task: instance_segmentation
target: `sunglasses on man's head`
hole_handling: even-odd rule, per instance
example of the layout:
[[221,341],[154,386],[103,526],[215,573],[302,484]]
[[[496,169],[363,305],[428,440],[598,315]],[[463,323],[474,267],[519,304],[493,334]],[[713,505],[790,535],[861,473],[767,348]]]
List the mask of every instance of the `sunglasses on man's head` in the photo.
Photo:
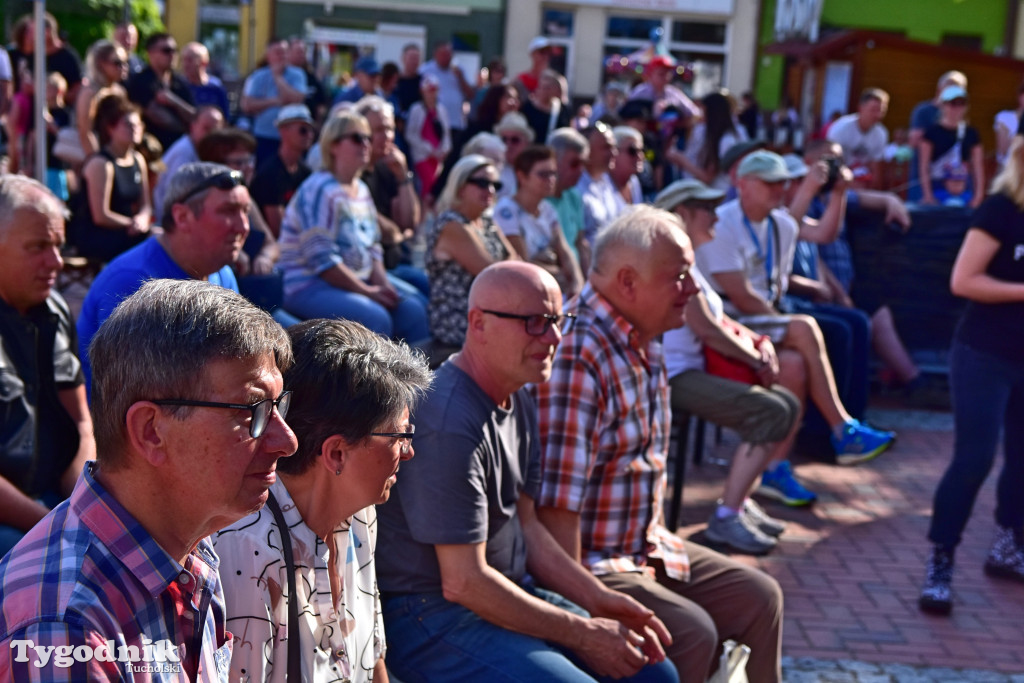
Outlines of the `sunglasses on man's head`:
[[241,172],[234,170],[229,171],[224,171],[214,175],[201,182],[191,190],[173,203],[186,203],[188,200],[202,192],[211,189],[216,189],[224,191],[228,191],[244,184],[244,177]]

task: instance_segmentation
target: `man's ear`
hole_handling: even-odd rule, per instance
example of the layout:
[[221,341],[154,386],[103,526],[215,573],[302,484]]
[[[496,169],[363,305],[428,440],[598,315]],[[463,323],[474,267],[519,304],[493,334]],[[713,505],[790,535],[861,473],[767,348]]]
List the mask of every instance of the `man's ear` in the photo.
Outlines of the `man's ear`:
[[337,433],[326,438],[321,446],[320,452],[317,458],[317,465],[326,468],[333,475],[340,475],[344,470],[352,455],[354,448],[344,437]]
[[184,225],[187,228],[194,218],[192,210],[185,203],[176,203],[171,206],[171,212],[174,222],[174,231],[181,230]]
[[633,266],[623,265],[616,271],[615,278],[615,283],[620,295],[627,301],[631,302],[635,300],[638,287],[638,282],[639,274]]
[[468,313],[467,318],[467,335],[471,333],[475,333],[479,335],[481,341],[485,341],[485,335],[482,334],[485,326],[485,314],[478,308],[471,308]]
[[166,461],[166,431],[170,421],[177,419],[164,411],[157,405],[149,401],[138,401],[128,408],[126,419],[126,434],[130,448],[141,455],[151,466],[158,467]]

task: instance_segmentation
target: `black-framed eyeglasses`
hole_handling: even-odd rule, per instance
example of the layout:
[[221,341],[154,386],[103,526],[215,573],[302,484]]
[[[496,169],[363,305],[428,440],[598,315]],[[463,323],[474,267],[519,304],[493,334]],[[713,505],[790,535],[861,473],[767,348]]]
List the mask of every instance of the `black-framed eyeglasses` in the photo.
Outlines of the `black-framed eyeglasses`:
[[163,406],[176,406],[222,408],[238,410],[249,410],[251,414],[249,433],[252,438],[259,438],[265,430],[269,422],[272,411],[275,407],[283,420],[286,416],[290,406],[292,395],[292,391],[284,391],[275,399],[267,398],[252,404],[244,404],[213,402],[184,399],[161,399],[151,401],[152,403]]
[[504,185],[501,181],[493,180],[483,177],[471,177],[466,180],[465,183],[485,190],[492,189],[496,192],[500,192],[504,186]]
[[186,203],[188,200],[202,192],[213,188],[224,191],[228,191],[244,184],[244,176],[240,171],[234,170],[220,172],[214,175],[201,182],[184,195],[173,202],[174,204]]
[[372,140],[372,136],[364,133],[357,132],[353,132],[340,136],[340,139],[348,140],[357,145],[363,145],[370,144]]
[[481,309],[483,313],[489,314],[504,319],[517,319],[523,321],[526,333],[531,336],[539,337],[544,335],[550,330],[552,326],[556,326],[560,331],[568,331],[577,315],[571,313],[561,314],[517,314],[485,309]]
[[411,441],[415,433],[415,425],[410,424],[405,432],[371,432],[369,436],[376,436],[400,440],[402,453],[407,454],[411,445]]

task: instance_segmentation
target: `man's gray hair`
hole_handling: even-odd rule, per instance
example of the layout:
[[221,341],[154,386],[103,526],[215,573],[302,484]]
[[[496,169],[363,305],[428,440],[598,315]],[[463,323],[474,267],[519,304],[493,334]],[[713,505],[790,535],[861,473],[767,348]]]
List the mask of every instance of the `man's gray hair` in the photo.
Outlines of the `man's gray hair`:
[[[130,407],[138,401],[161,399],[203,400],[207,366],[214,361],[272,359],[283,373],[291,365],[292,357],[288,336],[280,325],[268,314],[235,292],[205,281],[158,279],[146,282],[133,294],[119,304],[100,328],[89,346],[89,358],[93,369],[91,403],[99,463],[103,467],[116,468],[124,465],[127,447],[126,416]],[[166,408],[182,419],[191,413],[192,408]]]
[[[192,162],[181,166],[174,172],[169,181],[164,203],[164,208],[161,225],[166,232],[172,232],[175,227],[172,208],[197,187],[211,178],[223,173],[229,173],[233,170],[221,164],[206,162]],[[185,204],[194,215],[198,216],[202,209],[203,202],[212,187],[188,198]]]
[[378,95],[371,95],[365,96],[356,102],[354,110],[364,117],[368,117],[369,113],[376,113],[394,121],[394,106],[389,102]]
[[[674,231],[683,229],[682,221],[676,214],[647,205],[638,205],[629,208],[601,229],[596,236],[593,249],[592,271],[608,273],[601,269],[626,252],[649,254],[660,237],[670,237]],[[645,263],[635,263],[635,267],[644,267]]]
[[569,151],[576,152],[582,155],[589,155],[589,144],[585,137],[575,129],[567,127],[562,127],[551,132],[547,140],[547,146],[551,147],[559,158]]
[[492,160],[497,164],[503,164],[505,158],[506,146],[499,136],[489,132],[484,131],[476,134],[468,140],[462,150],[461,155],[465,156],[476,154],[484,156]]
[[[21,209],[29,209],[53,217],[67,218],[68,214],[66,207],[44,184],[32,178],[23,175],[7,174],[0,177],[0,239],[5,239],[15,213]],[[44,198],[41,202],[40,195]]]
[[406,408],[412,410],[420,397],[429,389],[432,379],[426,357],[402,342],[392,341],[373,332],[354,321],[317,319],[304,322],[289,328],[296,363],[284,374],[285,384],[294,394],[287,421],[297,436],[299,446],[296,455],[278,462],[279,471],[291,474],[302,474],[314,464],[325,440],[333,435],[341,435],[350,444],[359,444],[375,431],[394,431]]

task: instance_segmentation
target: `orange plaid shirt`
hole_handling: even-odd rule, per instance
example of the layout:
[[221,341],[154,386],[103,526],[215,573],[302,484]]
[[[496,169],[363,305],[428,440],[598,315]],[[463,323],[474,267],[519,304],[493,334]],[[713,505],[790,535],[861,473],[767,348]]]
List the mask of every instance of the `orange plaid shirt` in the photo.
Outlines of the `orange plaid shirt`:
[[637,347],[634,328],[588,283],[566,309],[578,316],[572,329],[565,335],[556,353],[550,381],[536,386],[542,457],[542,485],[536,504],[580,513],[582,561],[595,574],[645,572],[654,575],[647,558],[660,558],[670,578],[689,580],[689,562],[682,540],[663,527],[663,504],[666,485],[666,462],[670,423],[669,389],[660,341],[652,341],[644,348]]

